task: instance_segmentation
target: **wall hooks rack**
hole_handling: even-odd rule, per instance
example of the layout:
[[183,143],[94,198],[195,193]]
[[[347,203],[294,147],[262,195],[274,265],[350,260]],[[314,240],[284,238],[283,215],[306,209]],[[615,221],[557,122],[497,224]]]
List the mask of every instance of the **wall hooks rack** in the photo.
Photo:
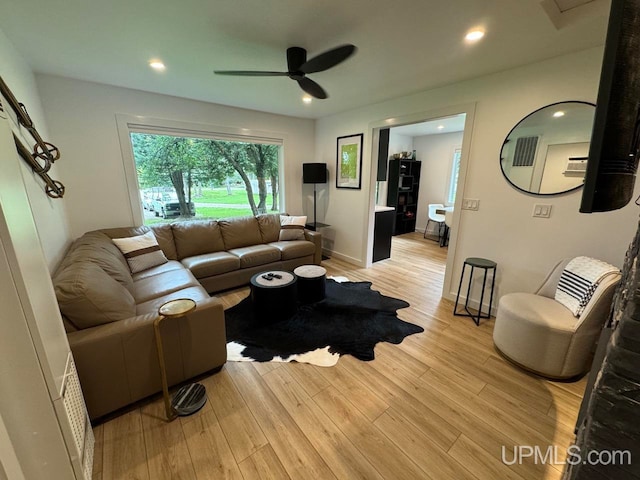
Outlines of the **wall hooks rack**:
[[37,131],[24,104],[20,103],[0,76],[0,93],[7,103],[16,114],[18,123],[27,130],[35,142],[32,152],[26,147],[14,133],[14,140],[19,155],[23,158],[33,171],[41,177],[45,184],[45,191],[48,196],[52,198],[62,198],[65,191],[65,187],[61,182],[51,179],[47,172],[50,170],[52,164],[61,157],[58,147],[48,142],[44,141]]

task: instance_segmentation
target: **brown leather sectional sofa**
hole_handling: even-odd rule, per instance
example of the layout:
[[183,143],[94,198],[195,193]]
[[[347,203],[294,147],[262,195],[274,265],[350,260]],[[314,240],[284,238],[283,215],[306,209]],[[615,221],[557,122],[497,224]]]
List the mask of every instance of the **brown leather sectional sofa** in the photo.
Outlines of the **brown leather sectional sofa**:
[[148,231],[149,227],[131,227],[99,230],[87,233],[73,243],[54,275],[53,282],[90,417],[97,418],[161,390],[161,382],[153,329],[158,307],[170,299],[191,298],[197,302],[197,309],[181,319],[167,319],[161,325],[169,385],[174,385],[205,372],[221,368],[226,360],[226,341],[223,308],[221,302],[208,294],[246,284],[254,273],[271,269],[291,270],[302,264],[321,263],[321,236],[316,232],[305,231],[306,240],[279,242],[280,217],[276,214],[211,221],[177,222],[150,227],[169,262],[132,275],[125,259],[111,239],[140,235]]

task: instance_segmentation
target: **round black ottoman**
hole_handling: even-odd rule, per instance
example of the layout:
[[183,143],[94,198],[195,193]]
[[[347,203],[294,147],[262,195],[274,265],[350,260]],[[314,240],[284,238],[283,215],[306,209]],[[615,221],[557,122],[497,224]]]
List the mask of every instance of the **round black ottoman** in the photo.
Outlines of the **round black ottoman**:
[[301,303],[313,303],[325,299],[326,269],[320,266],[314,265],[305,265],[295,268],[294,273],[298,278],[298,298]]
[[254,317],[267,323],[270,323],[286,319],[293,315],[296,311],[297,303],[297,277],[290,272],[282,271],[267,271],[256,274],[250,280],[251,297],[254,309]]

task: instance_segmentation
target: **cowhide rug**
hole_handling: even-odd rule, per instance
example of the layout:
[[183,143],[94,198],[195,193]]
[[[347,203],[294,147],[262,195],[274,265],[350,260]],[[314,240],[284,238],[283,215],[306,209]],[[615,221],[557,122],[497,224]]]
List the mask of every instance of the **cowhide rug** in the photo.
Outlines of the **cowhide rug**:
[[325,300],[309,305],[301,305],[291,319],[270,323],[254,314],[250,298],[246,298],[236,305],[225,311],[227,339],[227,356],[230,361],[285,362],[297,361],[323,366],[334,366],[341,355],[349,354],[361,360],[374,360],[374,348],[377,343],[384,341],[399,345],[406,336],[424,331],[422,327],[401,320],[397,317],[396,310],[410,306],[406,301],[382,295],[371,288],[371,282],[348,282],[345,277],[327,278]]

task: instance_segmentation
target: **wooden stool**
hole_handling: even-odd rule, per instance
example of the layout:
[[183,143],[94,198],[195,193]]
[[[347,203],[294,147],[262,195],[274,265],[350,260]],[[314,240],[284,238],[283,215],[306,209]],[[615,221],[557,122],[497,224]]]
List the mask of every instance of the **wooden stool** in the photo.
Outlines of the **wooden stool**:
[[[471,257],[465,260],[462,271],[454,309],[454,315],[471,317],[476,325],[479,326],[481,317],[486,319],[490,318],[493,294],[495,282],[495,278],[497,263],[488,259]],[[476,268],[484,269],[484,276],[481,295],[477,315],[475,315],[469,310],[468,306],[474,270]],[[471,269],[464,308],[465,313],[458,313],[457,311],[460,292],[467,265],[471,266]],[[482,314],[482,309],[483,301],[487,279],[487,274],[489,270],[493,270],[489,306],[489,310],[487,314]]]
[[320,266],[314,265],[305,265],[295,268],[294,273],[298,278],[298,298],[301,303],[313,303],[325,299],[326,269]]

